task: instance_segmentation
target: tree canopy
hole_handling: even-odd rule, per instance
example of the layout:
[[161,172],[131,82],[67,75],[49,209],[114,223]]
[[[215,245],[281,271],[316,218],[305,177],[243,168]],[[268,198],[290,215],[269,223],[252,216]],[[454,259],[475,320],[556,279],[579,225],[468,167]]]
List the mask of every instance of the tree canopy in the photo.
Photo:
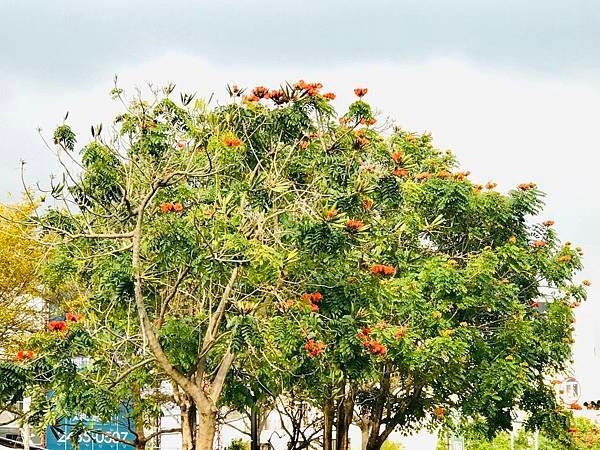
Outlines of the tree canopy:
[[[585,298],[585,287],[573,280],[581,265],[581,250],[559,240],[550,221],[540,218],[543,196],[534,183],[524,183],[503,194],[492,181],[483,186],[471,182],[451,152],[436,149],[429,134],[415,134],[394,126],[379,126],[373,110],[364,99],[368,89],[356,88],[357,99],[340,118],[331,105],[336,95],[322,92],[322,84],[302,81],[276,89],[227,87],[232,101],[214,107],[186,93],[173,100],[174,85],[153,91],[151,99],[129,98],[117,87],[112,94],[126,105],[107,133],[101,125],[92,127],[92,140],[77,151],[76,135],[65,122],[53,134],[57,153],[71,170],[50,189],[57,205],[43,212],[35,224],[54,242],[53,259],[44,270],[49,281],[76,283],[85,293],[89,320],[106,321],[107,328],[137,330],[139,341],[116,362],[144,361],[173,384],[181,405],[188,404],[193,412],[183,421],[184,448],[211,449],[220,405],[252,406],[293,398],[321,411],[320,434],[296,439],[289,449],[318,445],[331,450],[334,427],[337,449],[346,450],[350,423],[361,425],[366,450],[379,450],[391,432],[469,420],[491,435],[511,426],[511,412],[527,411],[530,426],[561,433],[568,427],[569,415],[557,406],[549,379],[569,366],[572,340],[572,308]],[[65,343],[82,324],[46,332]],[[106,354],[121,351],[117,341],[102,351]],[[66,402],[74,413],[79,407],[78,397]],[[250,380],[251,391],[240,389],[241,380]],[[131,363],[132,371],[151,369]],[[107,371],[104,387],[112,383]]]

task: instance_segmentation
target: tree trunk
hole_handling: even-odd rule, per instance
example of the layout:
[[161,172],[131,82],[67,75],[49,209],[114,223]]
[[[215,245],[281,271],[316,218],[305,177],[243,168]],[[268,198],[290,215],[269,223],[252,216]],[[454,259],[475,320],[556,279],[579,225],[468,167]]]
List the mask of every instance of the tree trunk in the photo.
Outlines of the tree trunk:
[[324,400],[323,409],[324,427],[323,432],[323,450],[332,450],[333,417],[334,416],[333,407],[333,403],[332,399],[328,398]]
[[349,386],[344,386],[344,390],[348,389],[338,406],[338,416],[336,426],[336,444],[337,450],[348,450],[349,446],[349,428],[352,422],[355,397],[355,390]]
[[260,442],[259,420],[258,408],[255,402],[252,404],[250,417],[251,427],[251,443],[250,450],[259,450],[260,446]]
[[210,407],[199,407],[199,421],[197,429],[195,450],[213,450],[215,433],[216,431],[216,410]]
[[179,403],[182,434],[182,450],[194,450],[194,433],[196,426],[196,409],[193,403],[189,401],[189,397],[184,394],[179,398],[181,399]]
[[361,450],[367,450],[367,446],[369,438],[370,426],[370,422],[368,418],[362,417],[360,418],[361,440]]

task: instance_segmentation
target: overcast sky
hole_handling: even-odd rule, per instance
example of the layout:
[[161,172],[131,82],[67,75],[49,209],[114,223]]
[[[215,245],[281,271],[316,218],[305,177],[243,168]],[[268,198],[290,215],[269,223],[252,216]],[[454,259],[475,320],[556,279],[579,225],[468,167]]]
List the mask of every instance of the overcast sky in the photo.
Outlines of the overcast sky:
[[122,88],[174,81],[179,88],[207,97],[213,92],[223,99],[225,83],[277,85],[286,80],[320,81],[339,95],[335,103],[341,112],[351,99],[353,87],[368,86],[370,103],[404,127],[420,132],[430,130],[439,148],[451,148],[477,181],[495,180],[504,191],[522,182],[535,181],[548,195],[544,218],[555,219],[560,236],[584,247],[586,268],[582,276],[596,282],[591,289],[590,301],[577,310],[576,376],[582,381],[585,398],[600,398],[598,332],[600,308],[596,293],[600,293],[600,221],[598,176],[600,133],[598,123],[600,107],[600,6],[596,0],[406,0],[200,1],[108,0],[96,1],[72,0],[1,0],[0,9],[0,199],[7,199],[7,193],[20,194],[19,160],[25,159],[28,183],[46,182],[55,164],[35,131],[40,125],[46,137],[70,110],[69,122],[79,131],[79,142],[88,140],[90,125],[108,121],[120,109],[108,96],[114,74],[118,74]]

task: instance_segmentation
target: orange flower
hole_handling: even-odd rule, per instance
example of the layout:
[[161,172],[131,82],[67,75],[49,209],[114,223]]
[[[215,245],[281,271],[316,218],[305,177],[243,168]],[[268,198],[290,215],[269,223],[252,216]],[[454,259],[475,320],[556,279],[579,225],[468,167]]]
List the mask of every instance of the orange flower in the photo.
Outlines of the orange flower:
[[537,184],[529,182],[531,183],[523,183],[518,185],[518,188],[523,191],[525,191],[533,189],[537,186],[535,185]]
[[403,169],[397,168],[399,169],[395,169],[393,172],[394,175],[400,177],[407,177],[408,175],[409,174],[407,169]]
[[319,310],[319,306],[317,304],[313,303],[311,303],[310,308],[311,306],[311,311],[314,312],[318,312]]
[[436,174],[436,177],[443,179],[447,179],[447,178],[451,177],[452,174],[444,169]]
[[330,92],[328,93],[323,94],[323,98],[327,99],[328,100],[334,100],[336,97],[337,96],[333,93]]
[[432,177],[431,173],[427,172],[422,172],[415,175],[415,179],[420,180],[426,180]]
[[582,406],[577,403],[574,403],[570,405],[570,409],[575,410],[581,410],[583,409]]
[[587,287],[591,286],[591,281],[590,281],[586,279],[587,280],[583,280],[582,283],[585,286],[589,286]]
[[355,95],[360,98],[367,94],[368,90],[367,88],[355,88],[354,91]]
[[268,88],[267,88],[263,86],[257,86],[259,87],[255,87],[252,92],[254,96],[258,97],[260,100],[260,98],[264,98],[268,93],[269,92]]
[[185,143],[181,142],[178,142],[177,145],[179,149],[183,149],[185,147]]
[[402,161],[403,157],[403,153],[401,151],[397,151],[391,154],[391,156],[392,160],[398,163]]
[[50,321],[48,324],[48,330],[51,331],[61,331],[65,330],[67,325],[64,321]]
[[164,203],[160,205],[160,208],[163,213],[165,213],[170,212],[173,208],[173,203]]
[[483,187],[483,185],[478,184],[474,184],[476,185],[473,185],[473,190],[474,192],[478,192],[482,191]]
[[463,180],[470,175],[470,171],[466,171],[462,172],[456,172],[458,173],[454,174],[454,178],[459,181],[461,181]]
[[301,149],[305,150],[309,145],[309,141],[303,140],[301,141],[300,141],[298,145]]
[[375,124],[377,120],[375,119],[377,118],[371,117],[373,118],[365,119],[367,118],[362,118],[360,119],[360,123],[364,125],[370,125],[368,126]]
[[445,415],[445,410],[443,407],[439,406],[434,409],[434,415],[439,418],[443,418]]
[[364,209],[369,210],[372,208],[373,204],[373,200],[369,199],[365,199],[363,202],[363,205]]
[[326,215],[327,219],[332,219],[338,214],[338,210],[335,208],[330,209],[332,210],[327,211]]
[[29,350],[19,350],[16,355],[16,359],[19,360],[28,359],[32,359],[34,354],[33,355],[33,351]]
[[247,95],[249,96],[244,96],[243,99],[246,102],[252,103],[253,102],[257,102],[261,99],[255,95]]
[[71,322],[78,322],[80,321],[82,317],[81,314],[66,313],[65,316],[66,321]]
[[354,231],[358,231],[363,228],[364,224],[363,222],[359,220],[349,219],[346,224],[347,228],[348,228]]
[[271,99],[274,103],[278,104],[282,104],[287,102],[289,100],[286,95],[284,91],[280,89],[281,90],[273,90],[268,93],[265,97]]
[[396,273],[396,269],[394,267],[380,264],[378,265],[373,265],[371,268],[371,272],[376,275],[380,274],[385,275],[393,275]]
[[538,240],[537,241],[533,241],[530,245],[534,248],[541,248],[546,246],[546,244],[544,241]]
[[174,203],[173,206],[173,211],[177,212],[181,212],[184,209],[182,204],[180,203]]
[[236,138],[225,138],[223,142],[225,146],[230,147],[237,147],[241,145],[241,143],[240,139]]
[[486,189],[490,190],[494,189],[497,185],[496,183],[492,182],[488,182],[487,184],[486,182],[486,186],[485,184]]
[[317,342],[313,339],[312,338],[307,341],[307,342],[304,347],[308,352],[310,357],[310,358],[314,358],[315,356],[320,355],[324,352],[325,346],[323,342]]
[[309,293],[305,293],[300,296],[301,301],[302,301],[306,303],[310,303],[312,300],[312,295]]
[[557,258],[557,262],[568,262],[572,260],[572,259],[571,255],[562,255]]
[[322,300],[323,296],[322,294],[318,292],[314,292],[311,297],[312,297],[312,302],[317,303],[321,300]]
[[543,224],[545,227],[549,227],[553,226],[555,222],[552,220],[546,220],[548,221],[544,221]]

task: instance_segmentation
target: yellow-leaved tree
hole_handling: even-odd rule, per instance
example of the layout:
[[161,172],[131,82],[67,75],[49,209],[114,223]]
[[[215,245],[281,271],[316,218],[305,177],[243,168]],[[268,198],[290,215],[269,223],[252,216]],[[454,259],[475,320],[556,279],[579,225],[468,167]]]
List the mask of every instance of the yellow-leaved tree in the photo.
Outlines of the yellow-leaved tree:
[[12,205],[0,204],[0,355],[9,356],[26,336],[32,331],[44,324],[42,303],[36,299],[40,293],[40,284],[38,278],[38,269],[43,258],[45,249],[35,239],[33,227],[29,226],[28,218],[33,212],[35,206],[23,203]]

